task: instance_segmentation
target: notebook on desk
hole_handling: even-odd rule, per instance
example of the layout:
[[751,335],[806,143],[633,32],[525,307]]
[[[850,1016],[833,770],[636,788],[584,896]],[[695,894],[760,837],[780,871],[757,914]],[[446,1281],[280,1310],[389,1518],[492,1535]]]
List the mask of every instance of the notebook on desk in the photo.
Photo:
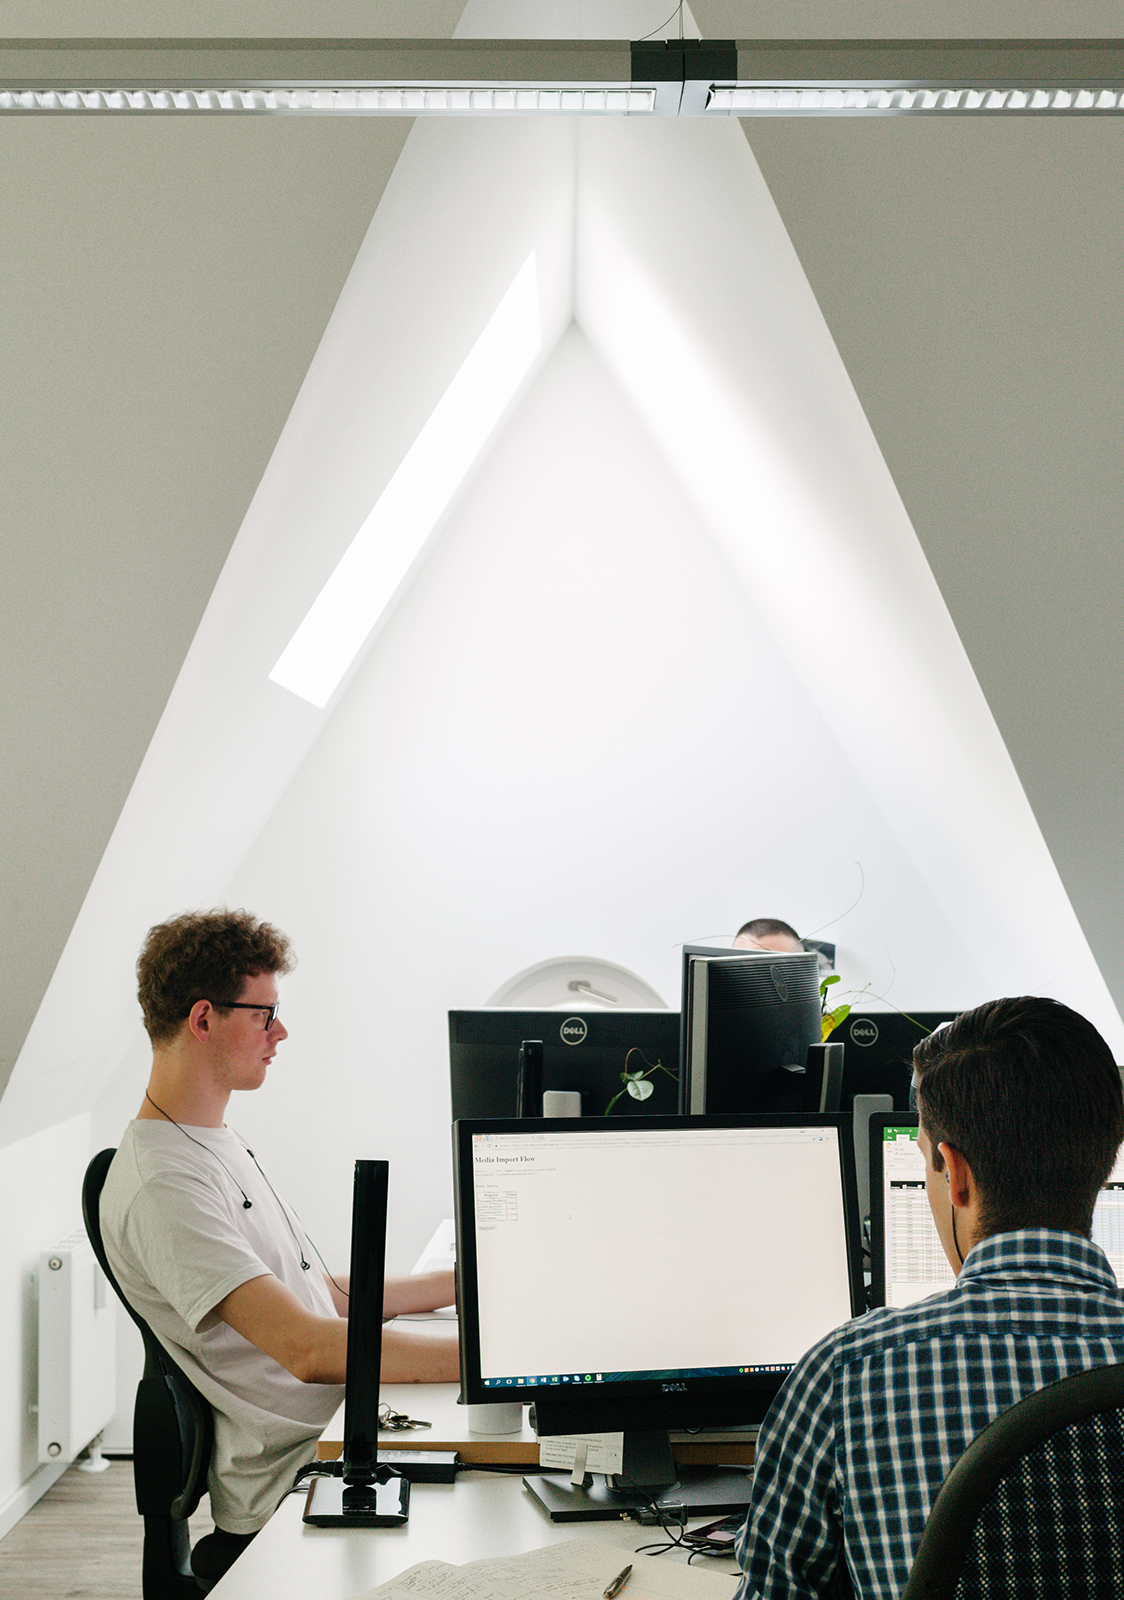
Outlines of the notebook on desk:
[[[955,1281],[930,1213],[925,1186],[925,1161],[917,1141],[918,1116],[895,1112],[870,1118],[871,1304],[902,1307],[951,1287]],[[1119,1283],[1124,1284],[1124,1154],[1120,1155],[1095,1205],[1091,1239],[1104,1250]]]

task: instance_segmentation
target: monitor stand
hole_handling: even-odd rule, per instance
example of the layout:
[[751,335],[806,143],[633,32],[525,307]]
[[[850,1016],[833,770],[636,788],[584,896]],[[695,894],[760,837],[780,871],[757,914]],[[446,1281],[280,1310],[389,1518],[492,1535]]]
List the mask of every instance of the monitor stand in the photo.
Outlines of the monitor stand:
[[343,1526],[393,1527],[407,1523],[409,1512],[409,1481],[385,1468],[379,1468],[373,1481],[366,1484],[348,1484],[339,1476],[317,1476],[312,1478],[303,1515],[304,1522],[320,1527]]
[[687,1517],[745,1515],[748,1505],[753,1469],[721,1466],[676,1467],[667,1432],[625,1432],[622,1471],[619,1475],[586,1474],[583,1482],[541,1474],[524,1476],[524,1485],[538,1500],[553,1522],[619,1519],[624,1514],[657,1507],[661,1510],[683,1507]]

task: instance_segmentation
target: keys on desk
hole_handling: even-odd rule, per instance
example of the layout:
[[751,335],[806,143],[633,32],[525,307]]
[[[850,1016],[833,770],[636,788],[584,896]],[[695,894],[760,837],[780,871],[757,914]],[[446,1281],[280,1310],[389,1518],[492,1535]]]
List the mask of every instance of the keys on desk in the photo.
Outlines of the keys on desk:
[[403,1413],[395,1412],[388,1404],[382,1404],[379,1409],[379,1431],[402,1431],[418,1429],[427,1429],[431,1427],[431,1423],[420,1419],[414,1419]]

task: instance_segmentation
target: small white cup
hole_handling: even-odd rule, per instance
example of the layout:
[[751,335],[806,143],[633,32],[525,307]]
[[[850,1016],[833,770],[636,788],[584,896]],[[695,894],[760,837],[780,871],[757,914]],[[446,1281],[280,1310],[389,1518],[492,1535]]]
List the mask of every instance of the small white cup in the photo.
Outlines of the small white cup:
[[469,1433],[476,1434],[510,1435],[520,1433],[523,1425],[523,1405],[518,1402],[471,1404],[467,1406]]
[[543,1092],[543,1118],[572,1117],[581,1117],[581,1093],[574,1091],[566,1091],[548,1090]]

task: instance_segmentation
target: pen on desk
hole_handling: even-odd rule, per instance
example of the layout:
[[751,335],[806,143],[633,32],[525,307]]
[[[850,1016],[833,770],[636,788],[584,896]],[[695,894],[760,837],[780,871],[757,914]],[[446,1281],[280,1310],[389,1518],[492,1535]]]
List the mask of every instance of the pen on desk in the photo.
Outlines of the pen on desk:
[[629,1564],[616,1576],[603,1592],[603,1600],[613,1600],[620,1592],[628,1582],[633,1566]]

